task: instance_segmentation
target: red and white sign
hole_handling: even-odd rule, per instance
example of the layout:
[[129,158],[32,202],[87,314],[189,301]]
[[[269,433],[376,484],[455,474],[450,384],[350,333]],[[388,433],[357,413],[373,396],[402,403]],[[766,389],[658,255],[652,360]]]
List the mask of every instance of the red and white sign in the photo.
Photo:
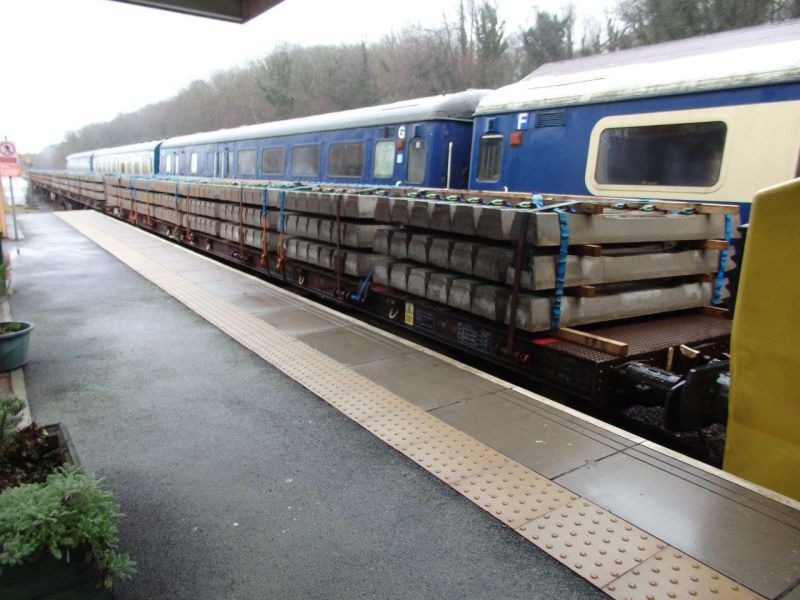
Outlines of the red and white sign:
[[18,162],[16,147],[14,143],[7,141],[2,141],[0,144],[0,177],[8,176],[9,177],[18,177],[22,175],[22,169]]
[[16,164],[17,160],[16,147],[14,143],[7,141],[2,141],[0,144],[0,163],[5,164],[13,163]]

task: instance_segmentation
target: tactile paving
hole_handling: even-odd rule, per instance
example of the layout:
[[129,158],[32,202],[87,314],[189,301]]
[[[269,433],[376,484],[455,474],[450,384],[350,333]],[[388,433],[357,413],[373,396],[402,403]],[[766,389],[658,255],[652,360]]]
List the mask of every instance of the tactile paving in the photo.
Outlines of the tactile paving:
[[755,593],[680,552],[532,470],[516,462],[275,327],[206,290],[120,241],[114,234],[138,231],[90,210],[57,214],[59,217],[199,315],[449,485],[464,496],[616,599],[697,598],[763,598]]
[[661,600],[694,599],[756,600],[762,597],[674,548],[668,547],[637,567],[632,569],[621,577],[605,586],[603,590],[614,598],[622,600]]
[[569,502],[578,499],[576,495],[541,475],[509,459],[493,464],[480,465],[475,474],[454,484],[455,489],[512,528],[518,528],[530,521],[557,509]]
[[555,558],[594,584],[601,587],[620,577],[626,572],[667,547],[667,544],[651,536],[587,500],[581,498],[573,501],[519,528],[521,534]]

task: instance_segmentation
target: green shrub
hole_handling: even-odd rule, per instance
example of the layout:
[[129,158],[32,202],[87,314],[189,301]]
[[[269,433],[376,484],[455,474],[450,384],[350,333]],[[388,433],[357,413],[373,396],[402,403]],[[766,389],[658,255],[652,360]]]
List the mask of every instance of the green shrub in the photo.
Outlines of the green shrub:
[[43,552],[49,552],[59,560],[75,548],[87,550],[87,560],[96,559],[100,569],[99,575],[105,587],[110,589],[114,581],[130,577],[135,571],[135,562],[126,554],[117,553],[118,537],[117,520],[122,516],[111,492],[104,488],[101,479],[81,473],[77,467],[70,465],[58,469],[49,475],[45,483],[32,483],[9,488],[0,493],[0,566],[13,566],[36,558]]
[[0,451],[14,439],[17,426],[22,422],[22,411],[24,407],[24,402],[15,396],[9,396],[4,398],[0,399]]

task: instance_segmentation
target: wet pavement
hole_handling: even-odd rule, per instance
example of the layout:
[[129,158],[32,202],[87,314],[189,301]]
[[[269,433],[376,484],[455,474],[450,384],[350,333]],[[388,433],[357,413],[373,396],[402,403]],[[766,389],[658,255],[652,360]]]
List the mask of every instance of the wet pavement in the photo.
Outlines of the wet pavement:
[[119,588],[118,598],[599,598],[606,596],[525,540],[152,285],[51,214],[25,214],[20,220],[25,236],[14,259],[13,315],[37,323],[25,376],[34,418],[43,423],[60,421],[68,426],[85,469],[105,477],[127,514],[121,525],[122,546],[139,562],[139,575]]

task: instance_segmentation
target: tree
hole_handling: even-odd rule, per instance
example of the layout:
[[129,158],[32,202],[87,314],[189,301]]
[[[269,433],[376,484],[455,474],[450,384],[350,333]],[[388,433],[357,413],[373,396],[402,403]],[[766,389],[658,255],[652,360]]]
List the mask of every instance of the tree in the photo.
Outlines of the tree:
[[508,49],[508,42],[504,34],[505,23],[498,21],[496,4],[484,1],[475,9],[473,19],[473,26],[476,50],[476,56],[478,76],[477,85],[481,87],[495,87],[505,79],[503,70],[498,68],[502,64]]
[[622,0],[617,9],[619,17],[633,45],[645,45],[772,22],[800,15],[798,0]]
[[531,71],[548,62],[558,61],[573,58],[573,48],[574,12],[571,5],[561,18],[555,14],[540,10],[536,10],[535,24],[522,32],[522,43],[527,71]]
[[293,81],[293,63],[289,48],[284,47],[266,57],[264,61],[264,77],[258,83],[267,102],[275,109],[275,113],[278,118],[290,117],[294,112],[295,99],[291,92]]

